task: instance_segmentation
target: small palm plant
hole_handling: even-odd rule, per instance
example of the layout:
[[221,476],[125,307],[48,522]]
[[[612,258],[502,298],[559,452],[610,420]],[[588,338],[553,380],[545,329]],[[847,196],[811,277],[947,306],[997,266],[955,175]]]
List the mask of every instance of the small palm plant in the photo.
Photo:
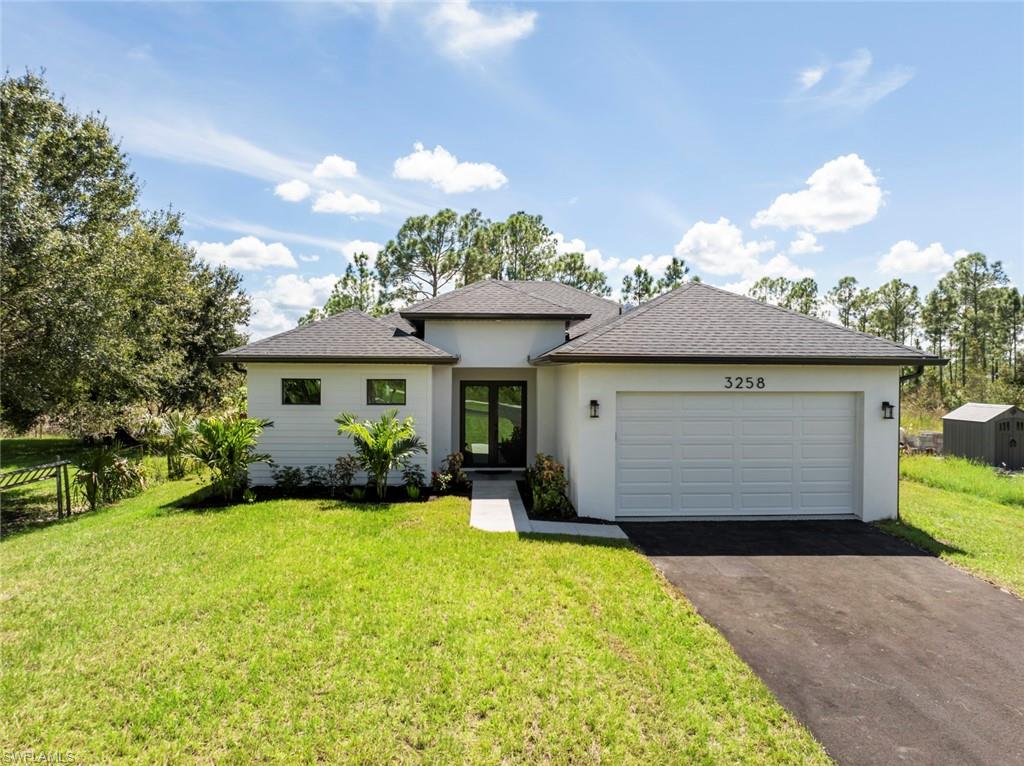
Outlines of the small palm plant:
[[369,475],[375,487],[378,500],[384,500],[391,470],[400,467],[411,455],[427,452],[426,444],[416,434],[412,416],[399,420],[396,409],[388,409],[375,421],[359,421],[353,413],[343,413],[335,420],[339,424],[338,433],[350,436],[354,441],[361,466]]
[[185,454],[188,461],[210,472],[213,491],[225,501],[231,502],[236,491],[243,488],[247,481],[248,466],[254,463],[270,461],[270,455],[256,453],[259,439],[265,428],[273,425],[269,420],[234,417],[211,417],[200,419],[196,424],[194,437],[185,449]]
[[145,488],[147,477],[145,469],[137,458],[130,458],[119,441],[109,445],[97,447],[85,453],[78,465],[78,470],[74,479],[75,486],[84,498],[90,510],[94,510],[101,505],[112,503],[135,494]]
[[164,414],[160,421],[159,437],[158,444],[166,456],[168,475],[169,479],[179,479],[185,476],[186,468],[186,452],[196,434],[196,419],[188,414],[176,411]]

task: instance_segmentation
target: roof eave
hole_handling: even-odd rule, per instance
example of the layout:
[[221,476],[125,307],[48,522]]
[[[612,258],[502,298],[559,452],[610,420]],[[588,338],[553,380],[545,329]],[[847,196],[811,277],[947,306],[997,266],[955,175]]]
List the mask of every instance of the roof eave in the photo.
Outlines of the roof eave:
[[788,356],[738,356],[644,355],[570,354],[547,353],[542,356],[530,359],[531,364],[538,366],[553,364],[584,363],[653,363],[690,364],[749,364],[794,365],[876,366],[941,366],[948,363],[947,359],[936,357],[860,357]]
[[424,364],[428,365],[449,364],[455,364],[460,360],[460,356],[416,357],[400,357],[320,355],[286,355],[282,354],[270,355],[243,355],[226,352],[215,357],[217,361],[227,363],[336,363],[363,364]]
[[416,320],[464,320],[481,319],[504,320],[562,320],[587,319],[593,315],[588,313],[522,313],[496,312],[492,313],[470,312],[409,312],[399,311],[400,315],[405,319]]

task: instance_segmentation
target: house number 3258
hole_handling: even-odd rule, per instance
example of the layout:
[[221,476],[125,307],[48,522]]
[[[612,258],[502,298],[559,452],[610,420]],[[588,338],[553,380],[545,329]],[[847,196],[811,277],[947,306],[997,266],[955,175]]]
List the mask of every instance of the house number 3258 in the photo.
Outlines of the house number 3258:
[[724,379],[724,389],[764,389],[766,385],[765,377],[758,377],[726,376]]

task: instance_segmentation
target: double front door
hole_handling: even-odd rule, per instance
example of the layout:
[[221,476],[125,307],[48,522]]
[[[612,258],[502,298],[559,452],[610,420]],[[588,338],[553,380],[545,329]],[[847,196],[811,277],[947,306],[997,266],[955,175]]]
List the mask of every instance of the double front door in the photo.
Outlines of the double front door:
[[524,467],[526,459],[526,383],[522,381],[462,381],[460,393],[460,435],[465,467],[485,468],[514,467]]

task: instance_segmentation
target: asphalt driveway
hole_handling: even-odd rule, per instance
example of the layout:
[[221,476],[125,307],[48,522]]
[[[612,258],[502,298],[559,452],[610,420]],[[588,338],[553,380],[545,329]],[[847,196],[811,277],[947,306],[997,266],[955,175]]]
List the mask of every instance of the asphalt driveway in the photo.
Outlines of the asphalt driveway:
[[1024,764],[1024,602],[862,522],[697,522],[621,524],[626,533],[711,624],[715,625],[787,708],[805,724],[840,764]]

